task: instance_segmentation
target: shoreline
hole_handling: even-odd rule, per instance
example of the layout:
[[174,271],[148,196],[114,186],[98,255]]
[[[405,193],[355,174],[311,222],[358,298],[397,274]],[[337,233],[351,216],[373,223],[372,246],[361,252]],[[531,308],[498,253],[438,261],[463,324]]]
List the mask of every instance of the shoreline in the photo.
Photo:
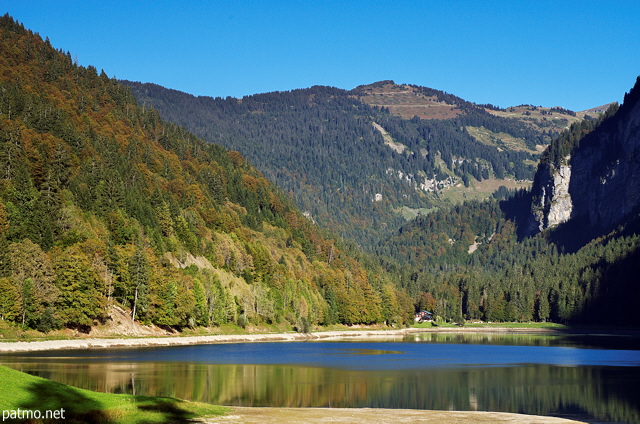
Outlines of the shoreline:
[[[330,340],[340,339],[373,340],[394,339],[413,334],[435,333],[444,334],[551,334],[561,332],[553,329],[496,327],[456,328],[408,328],[393,330],[351,330],[321,331],[309,333],[266,333],[190,336],[147,337],[135,338],[84,338],[38,341],[0,342],[0,362],[3,355],[22,353],[79,349],[140,348],[159,346],[180,346],[205,344],[279,342]],[[291,422],[306,423],[323,423],[329,420],[338,423],[365,422],[372,424],[381,424],[389,422],[406,423],[438,423],[445,422],[455,424],[478,423],[505,423],[556,424],[585,423],[576,419],[491,411],[449,411],[361,408],[288,408],[266,407],[243,407],[231,406],[231,412],[224,416],[202,417],[193,421],[205,424],[221,424],[226,423],[247,424]]]
[[520,334],[553,333],[557,330],[545,329],[537,329],[497,327],[495,328],[409,328],[394,330],[363,330],[321,331],[309,333],[266,333],[215,335],[181,336],[126,338],[83,338],[34,341],[0,342],[0,354],[22,353],[29,352],[78,349],[128,348],[162,346],[179,346],[203,344],[274,342],[308,341],[353,338],[361,339],[392,338],[402,337],[410,334],[427,333],[485,333]]
[[571,424],[586,423],[569,418],[503,412],[481,411],[452,411],[374,408],[322,408],[260,407],[241,407],[231,406],[231,411],[227,415],[200,419],[199,422],[209,424],[279,424],[283,422],[291,423],[320,424],[328,422],[349,424],[355,422],[360,422],[372,424],[386,424],[390,422],[408,424],[418,423],[425,424],[438,424],[442,423],[459,424],[483,423],[490,424],[498,423],[545,424]]

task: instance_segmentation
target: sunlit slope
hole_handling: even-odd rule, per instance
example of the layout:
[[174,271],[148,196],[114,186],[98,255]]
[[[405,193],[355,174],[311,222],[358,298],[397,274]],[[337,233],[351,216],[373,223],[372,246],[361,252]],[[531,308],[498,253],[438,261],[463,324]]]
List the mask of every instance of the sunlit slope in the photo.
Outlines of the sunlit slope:
[[316,323],[406,321],[411,306],[385,275],[367,271],[335,241],[325,235],[296,209],[291,201],[238,153],[198,139],[182,128],[163,122],[154,108],[138,107],[128,89],[91,66],[87,68],[75,65],[70,54],[56,50],[46,41],[6,16],[0,19],[0,178],[0,313],[3,320],[45,331],[66,326],[86,331],[92,326],[109,319],[110,306],[119,305],[138,321],[169,327],[210,326],[228,323],[279,323],[303,330]]

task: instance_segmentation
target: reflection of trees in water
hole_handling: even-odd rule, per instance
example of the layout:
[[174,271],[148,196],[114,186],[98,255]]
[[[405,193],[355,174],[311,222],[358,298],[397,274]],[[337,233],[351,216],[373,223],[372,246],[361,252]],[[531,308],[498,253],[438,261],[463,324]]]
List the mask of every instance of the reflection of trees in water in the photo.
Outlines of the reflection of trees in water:
[[[79,387],[103,391],[133,393],[131,373],[135,374],[135,393],[140,394],[167,396],[226,405],[307,407],[361,407],[506,411],[542,415],[574,414],[589,415],[601,420],[612,420],[624,422],[640,422],[640,402],[635,395],[637,383],[640,379],[640,370],[632,367],[560,367],[547,365],[453,369],[385,371],[361,371],[276,365],[223,365],[172,363],[104,364],[54,364],[38,375]],[[28,371],[31,364],[22,364],[22,368]],[[41,365],[34,365],[33,369],[42,369]]]
[[420,342],[466,344],[507,345],[520,346],[553,346],[609,349],[622,350],[640,350],[640,339],[636,336],[629,336],[622,331],[620,336],[614,338],[611,334],[597,335],[572,334],[570,329],[566,330],[558,330],[551,333],[526,333],[520,334],[495,332],[459,333],[434,332],[430,333],[418,333],[406,335],[402,341],[407,342]]
[[525,334],[502,333],[498,332],[492,333],[491,332],[465,333],[428,332],[426,333],[417,333],[404,336],[403,342],[423,342],[442,343],[465,344],[513,345],[516,346],[549,346],[566,345],[566,339],[559,335],[525,333]]

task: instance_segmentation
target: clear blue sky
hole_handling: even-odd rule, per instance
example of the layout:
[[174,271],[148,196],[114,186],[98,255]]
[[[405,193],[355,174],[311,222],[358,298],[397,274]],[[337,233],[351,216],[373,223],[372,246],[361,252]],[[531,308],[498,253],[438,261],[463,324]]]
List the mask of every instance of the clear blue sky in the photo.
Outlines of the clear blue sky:
[[27,27],[45,37],[57,48],[70,52],[83,66],[92,65],[118,78],[155,83],[197,95],[241,97],[248,94],[308,87],[312,85],[330,85],[345,89],[385,79],[437,88],[478,103],[491,103],[504,107],[523,103],[581,110],[621,99],[640,73],[640,0],[596,1],[588,0],[430,1],[246,1],[56,1],[0,0],[0,14],[8,13]]

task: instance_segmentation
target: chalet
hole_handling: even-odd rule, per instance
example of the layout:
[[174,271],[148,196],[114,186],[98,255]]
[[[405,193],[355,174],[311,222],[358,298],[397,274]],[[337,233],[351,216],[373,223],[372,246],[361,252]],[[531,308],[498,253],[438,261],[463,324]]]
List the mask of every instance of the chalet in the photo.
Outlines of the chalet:
[[433,317],[433,313],[426,311],[421,311],[417,313],[416,313],[414,318],[416,322],[427,322],[432,321]]

